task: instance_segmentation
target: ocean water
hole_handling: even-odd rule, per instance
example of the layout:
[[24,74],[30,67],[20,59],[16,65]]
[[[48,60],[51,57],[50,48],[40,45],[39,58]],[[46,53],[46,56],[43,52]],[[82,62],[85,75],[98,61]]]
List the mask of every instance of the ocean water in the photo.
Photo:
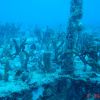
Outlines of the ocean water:
[[100,6],[100,0],[0,0],[0,100],[100,100]]

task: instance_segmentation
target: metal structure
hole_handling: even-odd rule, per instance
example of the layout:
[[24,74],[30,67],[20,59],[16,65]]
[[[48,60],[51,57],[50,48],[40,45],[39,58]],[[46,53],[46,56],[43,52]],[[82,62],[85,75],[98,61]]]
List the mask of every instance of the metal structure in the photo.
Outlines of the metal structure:
[[79,35],[82,31],[82,26],[81,21],[83,13],[82,11],[83,5],[83,0],[71,0],[70,15],[68,26],[67,33],[67,38],[66,36],[67,40],[67,55],[64,65],[65,72],[70,73],[72,73],[74,70],[73,66],[74,62],[73,51],[74,50],[77,48],[77,44],[79,36]]

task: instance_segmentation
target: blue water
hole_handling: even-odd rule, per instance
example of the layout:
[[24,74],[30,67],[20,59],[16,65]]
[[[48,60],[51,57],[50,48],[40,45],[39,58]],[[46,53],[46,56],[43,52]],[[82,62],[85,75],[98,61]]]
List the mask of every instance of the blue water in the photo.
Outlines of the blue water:
[[[67,21],[68,21],[69,13],[70,4],[70,0],[0,0],[0,22],[4,23],[5,22],[19,23],[22,24],[22,23],[28,25],[36,25],[36,24],[40,26],[44,26],[48,25],[52,27],[59,25],[59,24],[66,25]],[[83,0],[84,2],[84,12],[83,23],[87,25],[94,26],[98,26],[100,22],[100,9],[99,11],[100,0]]]

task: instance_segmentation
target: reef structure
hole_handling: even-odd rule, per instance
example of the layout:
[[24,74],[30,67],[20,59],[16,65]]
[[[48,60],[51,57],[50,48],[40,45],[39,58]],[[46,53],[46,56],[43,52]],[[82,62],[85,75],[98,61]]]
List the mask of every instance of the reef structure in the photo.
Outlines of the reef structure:
[[74,56],[73,58],[74,54],[73,51],[77,48],[78,42],[77,44],[79,37],[80,33],[81,35],[82,30],[82,26],[81,21],[83,13],[82,9],[83,7],[83,0],[71,0],[70,15],[68,27],[67,31],[67,35],[66,40],[67,40],[66,47],[67,45],[66,50],[67,55],[63,66],[64,68],[64,73],[73,73],[74,69]]

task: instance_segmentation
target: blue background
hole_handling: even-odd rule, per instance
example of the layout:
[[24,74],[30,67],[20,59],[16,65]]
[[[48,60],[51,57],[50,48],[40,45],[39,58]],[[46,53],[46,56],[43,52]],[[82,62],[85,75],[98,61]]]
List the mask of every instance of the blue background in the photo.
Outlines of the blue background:
[[[47,25],[52,26],[56,26],[60,24],[65,25],[66,25],[67,21],[68,21],[69,13],[70,4],[70,0],[0,0],[0,22],[3,23],[7,22],[22,23],[28,25],[30,24],[34,25],[36,24],[40,26],[45,26]],[[84,7],[83,5],[84,10],[83,23],[85,25],[95,26],[99,26],[100,20],[100,0],[83,0],[84,2]]]

